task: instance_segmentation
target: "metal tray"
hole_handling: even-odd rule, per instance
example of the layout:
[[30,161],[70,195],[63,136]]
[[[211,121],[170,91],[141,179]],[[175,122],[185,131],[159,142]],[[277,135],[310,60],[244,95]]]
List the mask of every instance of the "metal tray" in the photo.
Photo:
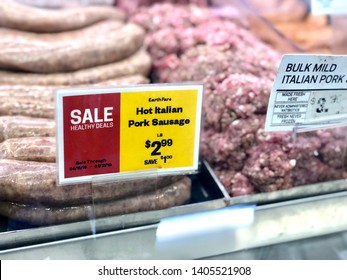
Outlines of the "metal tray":
[[200,211],[225,207],[230,202],[230,197],[224,187],[219,181],[209,165],[206,161],[202,161],[199,174],[190,175],[192,182],[192,190],[191,199],[187,204],[166,209],[160,210],[142,212],[78,222],[51,226],[40,227],[36,227],[5,218],[0,216],[0,250],[54,241],[83,236],[92,235],[123,229],[158,223],[163,218],[171,216],[191,213]]
[[260,193],[246,196],[234,197],[229,200],[229,205],[244,203],[254,203],[258,205],[261,205],[294,200],[313,197],[322,195],[326,194],[330,194],[342,192],[347,191],[347,179],[338,180],[307,185],[299,186],[286,190],[281,190],[272,192],[264,193]]
[[296,201],[300,199],[312,198],[326,194],[335,194],[338,196],[347,190],[347,180],[340,180],[295,187],[291,189],[287,190],[236,197],[230,197],[229,195],[214,173],[212,169],[206,161],[202,161],[200,173],[190,176],[193,182],[192,195],[191,201],[188,204],[167,209],[161,210],[143,212],[79,222],[53,226],[32,228],[28,225],[19,224],[0,217],[0,249],[1,250],[55,241],[63,241],[68,239],[86,236],[95,236],[98,234],[156,224],[163,218],[171,216],[186,214],[208,210],[221,208],[232,205],[241,204],[272,205],[282,202]]
[[[253,259],[252,255],[247,254],[249,249],[258,248],[275,244],[287,244],[291,248],[290,242],[318,236],[324,236],[332,233],[343,232],[347,230],[347,192],[330,194],[259,206],[255,209],[253,225],[239,228],[229,237],[220,241],[218,247],[214,242],[212,246],[206,246],[206,240],[198,239],[203,250],[180,250],[180,255],[173,259],[199,259],[203,258],[224,259],[234,259],[232,252],[239,252],[243,256],[247,255],[249,259]],[[0,259],[5,260],[19,259],[23,260],[42,259],[65,260],[116,260],[171,259],[170,247],[164,257],[156,248],[156,232],[158,227],[158,223],[138,227],[67,239],[0,251]],[[215,238],[221,238],[219,232],[215,232]],[[264,259],[263,253],[255,258]]]

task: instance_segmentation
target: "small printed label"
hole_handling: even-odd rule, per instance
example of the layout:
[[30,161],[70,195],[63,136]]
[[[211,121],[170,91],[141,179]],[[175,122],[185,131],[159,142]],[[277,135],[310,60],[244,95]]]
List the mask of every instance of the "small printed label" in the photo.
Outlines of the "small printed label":
[[280,131],[291,130],[298,124],[313,121],[317,121],[317,128],[319,128],[319,124],[325,125],[325,120],[329,117],[330,121],[335,116],[340,116],[347,113],[347,56],[342,56],[298,55],[285,55],[282,59],[269,101],[266,120],[266,131]]
[[58,90],[56,99],[57,107],[57,131],[59,180],[60,184],[87,182],[106,175],[110,175],[126,177],[128,175],[134,178],[134,173],[149,170],[156,170],[157,173],[168,174],[180,172],[185,173],[195,171],[198,167],[202,99],[203,85],[166,85],[164,86],[151,86],[102,89],[74,89]]

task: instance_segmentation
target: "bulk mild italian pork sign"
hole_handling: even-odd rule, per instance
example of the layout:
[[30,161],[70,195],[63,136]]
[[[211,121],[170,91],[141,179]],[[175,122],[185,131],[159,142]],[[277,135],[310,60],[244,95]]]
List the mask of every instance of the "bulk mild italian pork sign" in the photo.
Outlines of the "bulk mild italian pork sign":
[[291,130],[299,126],[324,127],[330,124],[335,124],[344,119],[347,115],[347,56],[293,55],[285,55],[281,62],[276,79],[273,86],[269,102],[266,121],[266,130],[271,131],[280,131]]

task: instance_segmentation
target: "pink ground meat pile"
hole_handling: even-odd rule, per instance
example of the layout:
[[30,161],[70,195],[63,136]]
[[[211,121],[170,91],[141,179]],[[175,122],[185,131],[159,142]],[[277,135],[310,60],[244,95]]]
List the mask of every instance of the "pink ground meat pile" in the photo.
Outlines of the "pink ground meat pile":
[[203,129],[201,143],[201,154],[212,166],[229,193],[234,196],[288,189],[295,186],[346,178],[345,165],[346,139],[342,129],[335,129],[298,134],[293,137],[293,133],[266,133],[264,127],[268,100],[281,55],[270,47],[262,42],[246,28],[245,24],[240,21],[232,7],[227,18],[214,10],[190,5],[157,4],[150,7],[141,8],[131,16],[130,20],[140,25],[147,31],[146,46],[154,61],[153,77],[155,81],[163,83],[169,82],[202,81],[205,85],[205,94],[203,104]]

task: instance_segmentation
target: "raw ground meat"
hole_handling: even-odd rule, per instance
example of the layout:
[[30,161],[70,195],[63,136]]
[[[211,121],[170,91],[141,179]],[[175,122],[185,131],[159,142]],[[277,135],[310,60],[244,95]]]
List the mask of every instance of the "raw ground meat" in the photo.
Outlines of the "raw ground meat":
[[[154,61],[155,79],[161,82],[194,81],[204,81],[206,91],[215,90],[217,86],[223,88],[223,84],[219,85],[230,75],[239,74],[251,75],[256,76],[256,80],[260,82],[259,77],[263,80],[261,83],[273,84],[270,82],[275,76],[275,64],[270,62],[274,57],[265,58],[268,52],[258,52],[258,56],[264,55],[263,61],[267,61],[267,63],[261,63],[255,59],[247,58],[248,62],[244,59],[244,54],[228,45],[220,46],[215,46],[199,45],[186,51],[179,57],[175,54],[171,54],[161,59]],[[254,82],[255,78],[251,76],[238,76],[241,78],[251,80]],[[241,80],[239,83],[247,83]],[[229,83],[228,79],[225,83]]]
[[217,175],[230,194],[234,196],[245,195],[258,192],[266,192],[286,189],[296,186],[345,178],[347,140],[343,128],[295,134],[291,132],[268,133],[264,131],[266,111],[273,81],[281,58],[280,54],[261,41],[235,18],[224,18],[212,13],[208,13],[208,9],[194,6],[176,6],[169,4],[163,4],[141,9],[132,15],[130,20],[142,26],[147,32],[145,43],[154,63],[153,79],[157,82],[176,82],[195,81],[204,82],[205,90],[203,101],[203,129],[201,137],[201,154],[213,167]]
[[[278,53],[266,45],[262,43],[250,32],[229,21],[220,19],[213,18],[206,21],[193,27],[179,27],[162,29],[150,35],[146,38],[145,42],[151,55],[154,59],[154,64],[155,70],[158,66],[158,80],[165,83],[170,74],[164,76],[161,71],[166,60],[167,56],[171,54],[176,55],[183,54],[180,58],[182,61],[182,68],[187,70],[180,76],[190,80],[190,75],[186,75],[187,72],[196,72],[195,64],[191,62],[202,61],[205,71],[219,71],[225,74],[232,73],[242,73],[253,74],[263,77],[274,78],[280,57]],[[173,72],[179,73],[180,69],[169,69]],[[211,66],[216,59],[217,67]],[[200,48],[192,49],[194,47],[203,45]],[[188,64],[189,68],[184,67]]]
[[250,182],[247,177],[240,172],[237,172],[231,179],[231,184],[233,187],[230,191],[231,195],[234,196],[238,196],[252,194],[255,192],[254,187]]
[[159,2],[164,3],[174,3],[184,5],[191,3],[200,6],[207,6],[209,1],[207,0],[160,0],[162,1],[154,0],[130,0],[132,1],[126,0],[116,0],[116,5],[127,13],[130,14],[135,13],[140,7],[144,7],[151,6],[154,4]]
[[291,172],[294,167],[287,153],[283,151],[280,145],[267,143],[261,143],[263,144],[253,145],[248,151],[248,157],[243,167],[242,172],[249,180],[252,185],[260,192],[266,192],[289,188],[293,186]]
[[311,184],[319,182],[323,182],[347,178],[345,168],[346,167],[338,169],[328,165],[323,162],[317,157],[309,157],[297,162],[295,169],[293,171],[293,180],[296,186]]
[[135,13],[130,16],[129,21],[137,24],[141,26],[149,33],[163,29],[167,27],[189,27],[205,21],[212,16],[211,15],[208,9],[201,8],[195,5],[175,5],[168,3],[163,3],[161,4],[156,4],[149,7],[142,7],[138,9]]

